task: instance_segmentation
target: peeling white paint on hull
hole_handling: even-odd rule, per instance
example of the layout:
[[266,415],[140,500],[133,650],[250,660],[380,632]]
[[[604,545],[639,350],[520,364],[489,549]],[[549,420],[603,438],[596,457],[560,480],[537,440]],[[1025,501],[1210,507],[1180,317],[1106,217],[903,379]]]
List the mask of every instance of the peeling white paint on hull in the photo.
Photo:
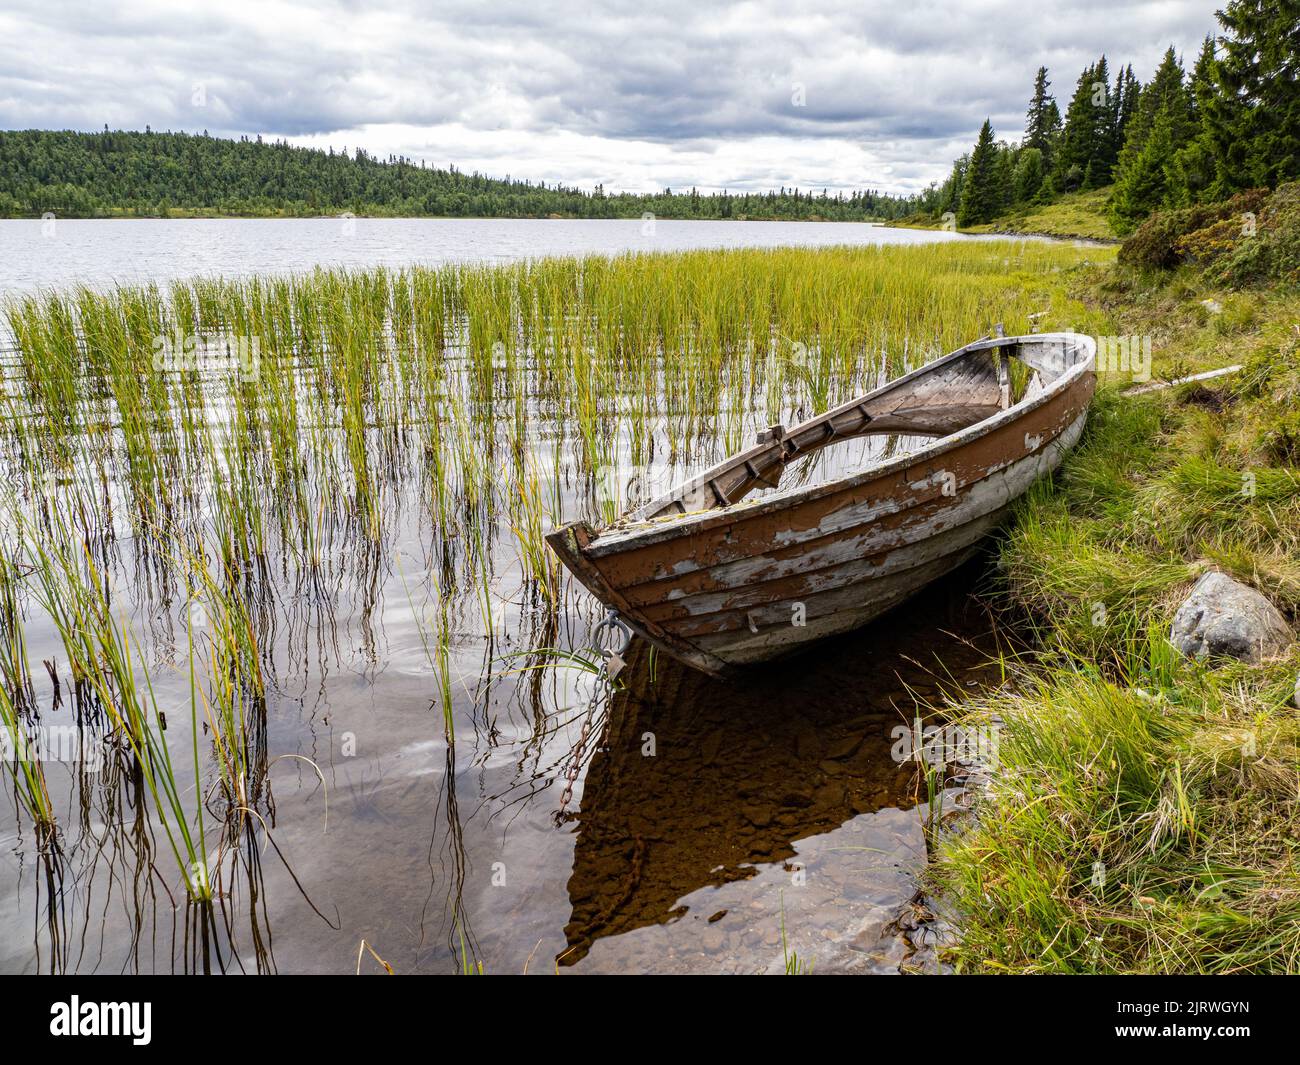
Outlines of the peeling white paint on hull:
[[[723,630],[715,634],[692,632],[691,641],[731,666],[784,656],[827,636],[840,634],[865,625],[964,563],[978,551],[981,541],[1003,521],[1011,503],[1032,483],[1053,470],[1082,433],[1086,416],[1080,416],[1071,428],[1037,454],[972,487],[967,496],[944,520],[961,522],[941,530],[922,523],[914,527],[915,539],[891,551],[867,573],[859,559],[823,577],[824,587],[748,608],[706,596],[690,620],[715,619]],[[743,612],[745,625],[727,624],[735,612]],[[805,625],[793,625],[797,603]],[[669,632],[677,632],[671,625],[663,625]],[[761,587],[750,594],[761,596]]]
[[[864,625],[967,560],[1029,485],[1055,468],[1082,433],[1094,385],[1095,343],[1073,334],[1045,334],[978,342],[787,432],[783,429],[601,534],[580,522],[553,532],[547,539],[572,571],[639,632],[679,658],[710,673],[790,653],[816,640]],[[916,450],[828,484],[808,486],[747,503],[741,500],[754,486],[779,477],[785,463],[844,437],[875,432],[950,430],[964,419],[969,423]],[[1011,355],[1032,368],[1031,388],[1012,404],[1005,367]],[[697,501],[712,494],[720,505],[679,514],[683,500]]]

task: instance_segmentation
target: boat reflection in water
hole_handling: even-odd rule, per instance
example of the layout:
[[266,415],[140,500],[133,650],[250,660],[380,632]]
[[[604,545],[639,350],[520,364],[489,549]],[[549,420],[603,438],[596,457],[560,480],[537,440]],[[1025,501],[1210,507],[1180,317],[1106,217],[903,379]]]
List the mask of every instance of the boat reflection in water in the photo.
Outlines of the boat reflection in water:
[[[700,968],[700,952],[718,956],[718,967],[750,972],[782,957],[782,931],[827,955],[865,913],[907,906],[926,858],[915,763],[900,764],[891,757],[891,729],[911,722],[918,706],[993,680],[990,659],[997,641],[992,621],[969,593],[984,569],[978,561],[868,628],[819,645],[815,652],[726,679],[709,678],[636,641],[609,716],[610,723],[585,777],[569,896],[573,908],[559,965],[576,965],[593,953],[594,967]],[[628,933],[671,924],[637,945]]]

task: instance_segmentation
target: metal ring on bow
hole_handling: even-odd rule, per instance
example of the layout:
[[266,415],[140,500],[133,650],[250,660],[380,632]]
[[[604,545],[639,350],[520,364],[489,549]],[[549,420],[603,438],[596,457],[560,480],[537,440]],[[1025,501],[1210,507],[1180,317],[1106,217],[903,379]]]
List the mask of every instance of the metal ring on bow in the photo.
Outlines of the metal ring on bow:
[[[593,631],[593,643],[605,656],[616,655],[621,655],[627,650],[633,636],[632,630],[619,616],[617,611],[611,609],[603,620],[599,622]],[[607,632],[618,634],[621,641],[616,647],[607,649],[602,646],[600,638],[603,632]]]

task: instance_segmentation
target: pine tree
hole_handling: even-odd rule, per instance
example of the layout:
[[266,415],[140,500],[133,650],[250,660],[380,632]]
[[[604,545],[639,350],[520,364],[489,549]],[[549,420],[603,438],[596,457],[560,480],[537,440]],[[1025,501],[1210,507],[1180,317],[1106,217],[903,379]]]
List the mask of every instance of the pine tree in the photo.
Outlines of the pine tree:
[[1123,70],[1117,70],[1113,86],[1108,83],[1108,69],[1106,59],[1103,55],[1097,67],[1093,101],[1096,107],[1096,146],[1090,162],[1090,177],[1085,178],[1085,186],[1090,188],[1110,184],[1120,148],[1116,140],[1120,122],[1120,112],[1123,99]]
[[970,157],[968,152],[955,160],[949,177],[937,192],[936,216],[951,212],[955,216],[960,209],[964,188],[966,175],[969,169]]
[[997,212],[999,204],[997,164],[997,147],[994,142],[991,123],[986,117],[967,169],[957,223],[964,227],[991,221]]
[[[1175,156],[1191,142],[1195,133],[1193,110],[1181,63],[1171,45],[1166,52],[1150,83],[1141,90],[1135,111],[1128,124],[1124,142],[1115,170],[1115,186],[1110,205],[1111,218],[1118,227],[1127,228],[1157,207],[1177,205],[1188,198],[1187,178],[1178,165]],[[1164,124],[1161,149],[1166,153],[1155,159],[1145,150],[1159,122]]]
[[1202,42],[1202,47],[1187,85],[1189,113],[1194,125],[1199,125],[1203,117],[1203,111],[1207,102],[1216,90],[1214,77],[1215,43],[1212,35],[1207,35]]
[[1295,84],[1300,63],[1300,0],[1231,0],[1217,16],[1227,34],[1221,38],[1222,51],[1211,67],[1218,91],[1207,101],[1206,120],[1216,159],[1215,193],[1223,196],[1237,189],[1278,183],[1300,177],[1300,92]]
[[995,214],[1000,214],[1007,210],[1015,201],[1015,172],[1016,152],[1004,142],[999,142],[996,146],[994,173],[995,207]]
[[1140,96],[1140,86],[1129,65],[1117,72],[1109,104],[1109,127],[1106,139],[1105,161],[1106,165],[1105,181],[1113,180],[1130,122],[1136,110]]
[[1033,201],[1043,189],[1045,173],[1043,154],[1037,147],[1024,147],[1021,151],[1016,165],[1014,199],[1018,203],[1027,203]]
[[1190,116],[1188,139],[1177,151],[1168,169],[1169,185],[1165,200],[1165,206],[1182,207],[1204,200],[1208,195],[1216,173],[1214,143],[1208,120],[1208,112],[1213,106],[1213,98],[1216,91],[1214,76],[1215,44],[1212,36],[1206,36],[1188,84],[1188,101]]
[[1142,89],[1125,143],[1125,149],[1130,149],[1135,154],[1140,151],[1154,125],[1156,117],[1162,110],[1168,109],[1172,135],[1179,144],[1187,139],[1191,118],[1191,109],[1184,81],[1184,70],[1172,46],[1167,50],[1150,83]]
[[1136,113],[1140,97],[1141,85],[1133,73],[1132,64],[1125,67],[1119,113],[1118,143],[1122,145],[1129,123]]
[[1084,188],[1094,188],[1110,183],[1115,160],[1112,150],[1113,132],[1116,115],[1112,92],[1109,83],[1109,70],[1107,60],[1103,54],[1094,70],[1093,92],[1090,97],[1093,118],[1092,147],[1085,173]]

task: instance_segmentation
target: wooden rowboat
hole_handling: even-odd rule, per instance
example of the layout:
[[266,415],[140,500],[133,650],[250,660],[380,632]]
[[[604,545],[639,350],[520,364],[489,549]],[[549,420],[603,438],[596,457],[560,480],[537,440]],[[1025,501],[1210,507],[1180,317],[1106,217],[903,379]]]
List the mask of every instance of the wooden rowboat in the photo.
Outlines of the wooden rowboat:
[[[1015,500],[1036,480],[1054,469],[1080,437],[1095,386],[1095,340],[1072,332],[981,339],[793,428],[771,427],[751,446],[597,531],[584,521],[565,525],[548,534],[548,544],[587,588],[648,640],[697,669],[716,674],[786,654],[817,640],[867,623],[969,558]],[[873,434],[933,438],[918,448],[823,483],[780,490],[781,475],[791,465],[828,446]],[[755,489],[777,489],[746,501]]]

